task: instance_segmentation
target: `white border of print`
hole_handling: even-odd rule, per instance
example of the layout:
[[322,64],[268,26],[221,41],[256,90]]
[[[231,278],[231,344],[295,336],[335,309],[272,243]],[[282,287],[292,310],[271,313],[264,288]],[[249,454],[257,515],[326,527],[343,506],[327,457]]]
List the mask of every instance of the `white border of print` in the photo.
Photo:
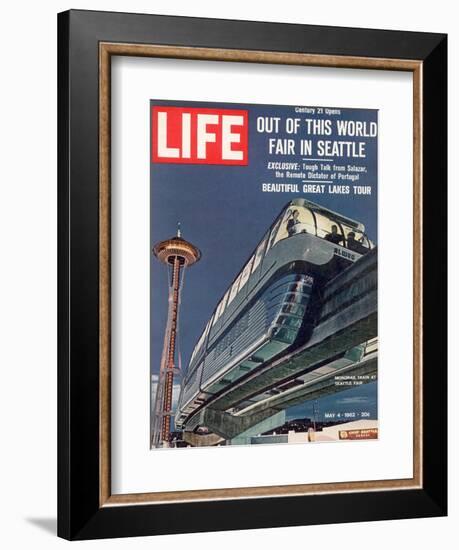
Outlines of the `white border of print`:
[[[411,478],[413,474],[413,357],[412,349],[413,273],[412,149],[413,91],[412,73],[405,72],[264,65],[115,56],[112,60],[112,218],[112,318],[111,391],[112,423],[111,428],[112,494],[137,493],[296,484],[325,483]],[[149,450],[150,409],[149,324],[149,226],[149,128],[149,99],[154,98],[171,100],[349,107],[379,109],[378,194],[379,225],[378,234],[379,290],[378,332],[379,342],[378,372],[379,441],[346,443],[156,450]]]

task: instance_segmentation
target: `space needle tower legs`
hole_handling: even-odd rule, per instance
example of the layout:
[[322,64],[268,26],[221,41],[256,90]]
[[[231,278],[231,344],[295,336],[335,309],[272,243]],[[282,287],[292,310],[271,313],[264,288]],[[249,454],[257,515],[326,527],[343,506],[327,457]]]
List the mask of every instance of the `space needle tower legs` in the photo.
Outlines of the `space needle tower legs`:
[[164,339],[163,348],[154,406],[152,428],[152,438],[151,443],[152,447],[161,447],[169,445],[171,426],[172,406],[174,375],[177,371],[176,364],[177,333],[180,304],[180,298],[183,282],[183,272],[185,268],[199,261],[201,255],[199,249],[182,238],[179,225],[176,237],[160,242],[153,247],[153,253],[159,261],[167,265],[171,272],[168,299],[168,316]]

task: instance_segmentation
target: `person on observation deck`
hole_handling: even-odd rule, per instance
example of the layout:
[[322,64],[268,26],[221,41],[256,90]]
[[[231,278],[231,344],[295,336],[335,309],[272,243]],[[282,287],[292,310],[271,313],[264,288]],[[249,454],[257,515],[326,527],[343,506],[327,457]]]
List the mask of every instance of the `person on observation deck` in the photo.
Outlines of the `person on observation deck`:
[[355,234],[354,232],[350,232],[347,236],[347,247],[350,251],[351,250],[360,254],[364,254],[368,252],[368,250],[362,243],[363,235],[360,240],[356,240],[355,238]]
[[334,225],[331,226],[331,232],[329,233],[325,236],[325,240],[326,240],[335,244],[339,244],[342,242],[343,238],[338,232],[338,226],[334,224]]
[[286,229],[287,229],[288,236],[291,236],[297,233],[297,229],[299,228],[294,227],[299,224],[300,224],[299,215],[299,211],[296,209],[292,211],[288,220]]

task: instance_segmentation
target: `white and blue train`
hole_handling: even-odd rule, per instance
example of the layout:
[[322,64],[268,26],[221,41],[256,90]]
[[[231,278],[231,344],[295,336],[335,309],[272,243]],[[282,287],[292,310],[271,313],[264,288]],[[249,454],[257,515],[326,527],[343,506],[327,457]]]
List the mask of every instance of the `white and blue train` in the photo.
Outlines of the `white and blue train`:
[[320,306],[320,291],[325,283],[374,247],[366,235],[364,225],[305,199],[294,199],[287,204],[220,300],[194,348],[182,385],[175,421],[176,427],[185,429],[187,420],[209,400],[252,371],[304,344],[312,331]]

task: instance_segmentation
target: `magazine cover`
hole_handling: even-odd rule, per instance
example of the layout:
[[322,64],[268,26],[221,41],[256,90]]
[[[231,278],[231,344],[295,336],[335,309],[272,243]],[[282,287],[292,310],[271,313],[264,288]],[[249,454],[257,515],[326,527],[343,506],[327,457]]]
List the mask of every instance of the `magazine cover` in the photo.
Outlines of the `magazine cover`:
[[378,341],[377,322],[377,110],[314,106],[245,104],[151,100],[151,190],[150,197],[151,275],[150,279],[151,449],[159,448],[336,442],[350,445],[356,440],[378,439],[377,372]]

